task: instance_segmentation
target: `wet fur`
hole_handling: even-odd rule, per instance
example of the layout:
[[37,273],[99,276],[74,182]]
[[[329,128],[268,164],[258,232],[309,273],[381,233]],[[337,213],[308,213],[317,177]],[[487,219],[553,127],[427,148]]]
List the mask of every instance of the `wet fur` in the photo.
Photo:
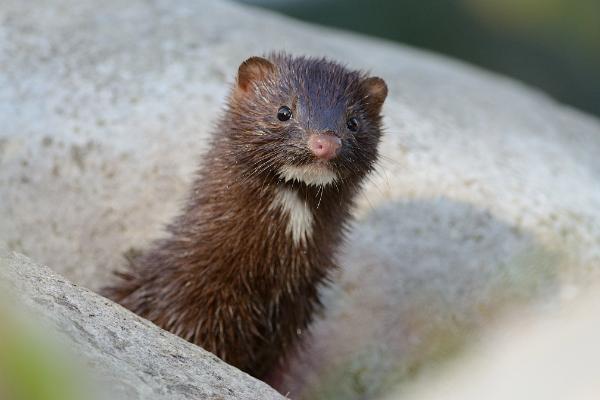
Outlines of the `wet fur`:
[[[380,108],[384,98],[373,93],[366,76],[323,59],[297,58],[278,53],[268,57],[269,62],[249,60],[240,67],[237,81],[190,192],[182,214],[168,226],[168,236],[152,244],[148,250],[130,259],[128,267],[114,285],[104,290],[105,295],[161,327],[205,348],[229,363],[257,377],[263,377],[292,349],[320,306],[317,290],[336,266],[335,254],[344,236],[354,198],[364,177],[373,167],[381,134]],[[276,173],[282,165],[307,165],[315,162],[306,145],[307,133],[334,131],[343,139],[342,152],[330,165],[338,177],[335,182],[322,186],[309,185],[296,181],[285,181]],[[302,242],[293,242],[288,229],[289,215],[280,207],[273,207],[273,200],[282,188],[290,188],[307,204],[313,215],[312,233]],[[293,106],[294,118],[285,124],[275,116],[281,105]],[[362,129],[357,133],[349,133],[344,123],[349,115],[359,116]]]

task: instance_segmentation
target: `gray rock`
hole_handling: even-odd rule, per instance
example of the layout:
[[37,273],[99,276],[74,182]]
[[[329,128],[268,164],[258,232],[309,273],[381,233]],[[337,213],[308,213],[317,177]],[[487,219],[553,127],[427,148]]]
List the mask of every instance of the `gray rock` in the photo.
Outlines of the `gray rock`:
[[588,291],[567,290],[561,297],[561,307],[541,312],[519,312],[494,325],[480,342],[455,361],[421,377],[386,400],[530,400],[597,399],[600,392],[600,381],[598,377],[600,354],[598,339],[600,332],[600,292],[598,287],[591,287]]
[[311,328],[304,349],[291,359],[282,375],[282,388],[294,397],[337,399],[373,398],[399,381],[405,381],[435,361],[455,353],[508,306],[552,303],[565,287],[579,287],[598,276],[600,244],[600,123],[519,83],[449,59],[386,42],[300,23],[274,14],[221,1],[109,0],[104,2],[53,0],[31,7],[18,0],[4,0],[0,14],[0,239],[79,284],[95,289],[109,280],[110,271],[122,265],[122,254],[132,248],[141,248],[162,234],[162,227],[175,215],[239,63],[248,56],[282,48],[300,54],[323,55],[370,71],[386,79],[391,93],[384,109],[387,129],[380,168],[367,185],[356,209],[357,221],[340,258],[341,268],[333,287],[323,292],[327,311]]
[[43,325],[52,327],[62,343],[68,344],[80,363],[87,366],[95,379],[102,381],[112,399],[228,399],[284,399],[278,393],[267,385],[228,365],[204,350],[160,329],[123,308],[87,290],[71,283],[51,271],[46,267],[35,264],[25,256],[9,252],[0,245],[0,282],[9,284],[14,301],[26,310],[29,316],[44,320]]

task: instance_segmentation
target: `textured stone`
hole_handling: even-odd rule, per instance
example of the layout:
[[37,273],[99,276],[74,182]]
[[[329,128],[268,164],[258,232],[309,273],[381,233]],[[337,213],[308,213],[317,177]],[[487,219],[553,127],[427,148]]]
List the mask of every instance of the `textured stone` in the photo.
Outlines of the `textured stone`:
[[597,341],[600,334],[600,299],[598,286],[582,293],[570,288],[563,293],[561,307],[535,312],[520,312],[495,324],[482,341],[452,363],[448,363],[441,369],[425,375],[408,387],[390,396],[387,400],[508,400],[529,400],[533,399],[556,400],[568,399],[589,400],[597,399],[600,392],[600,380],[598,376],[598,361],[600,357],[600,346]]
[[324,291],[326,311],[312,327],[304,348],[282,370],[282,388],[294,397],[334,399],[372,398],[473,341],[472,337],[509,305],[552,302],[564,287],[580,287],[597,276],[600,259],[600,125],[598,121],[516,82],[443,57],[386,42],[304,24],[270,13],[221,1],[109,0],[104,2],[53,0],[31,7],[19,0],[3,0],[0,15],[0,239],[76,282],[94,289],[108,281],[110,271],[123,264],[122,254],[162,235],[162,227],[176,212],[240,61],[249,56],[281,48],[299,54],[322,55],[371,71],[385,79],[391,92],[384,108],[386,131],[379,170],[366,186],[357,206],[357,221],[339,258],[342,267],[329,290]]
[[121,307],[87,290],[71,283],[44,267],[36,264],[24,256],[9,252],[0,245],[0,282],[9,284],[14,301],[26,310],[29,317],[34,315],[59,334],[62,344],[67,343],[81,365],[87,365],[95,379],[101,381],[111,399],[212,399],[216,400],[235,399],[284,399],[278,393],[265,384],[226,364],[210,353],[158,328]]

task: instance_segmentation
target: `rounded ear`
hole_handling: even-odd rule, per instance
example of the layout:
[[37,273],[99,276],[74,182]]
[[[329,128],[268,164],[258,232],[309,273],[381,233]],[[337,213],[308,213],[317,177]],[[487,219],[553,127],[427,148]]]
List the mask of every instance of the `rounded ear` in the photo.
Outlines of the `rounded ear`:
[[273,63],[261,57],[251,57],[246,60],[239,66],[237,80],[237,84],[238,88],[245,92],[249,89],[251,83],[265,79],[269,74],[274,73],[275,67]]
[[361,85],[366,95],[365,101],[368,109],[373,112],[379,113],[388,93],[388,89],[386,84],[384,80],[378,77],[368,77],[363,81]]

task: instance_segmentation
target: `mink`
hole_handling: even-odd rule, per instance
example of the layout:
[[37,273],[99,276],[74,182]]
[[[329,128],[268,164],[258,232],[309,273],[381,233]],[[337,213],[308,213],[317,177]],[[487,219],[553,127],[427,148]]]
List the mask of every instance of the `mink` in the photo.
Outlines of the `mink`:
[[274,53],[264,57],[250,57],[239,66],[237,77],[181,213],[168,226],[166,235],[129,260],[112,285],[104,289],[103,294],[159,326],[213,353],[228,363],[258,378],[263,378],[275,368],[295,346],[321,305],[318,289],[328,282],[330,273],[336,268],[336,253],[348,229],[354,200],[366,175],[375,168],[382,131],[381,110],[387,94],[387,86],[383,80],[323,58],[295,57],[282,53]]

